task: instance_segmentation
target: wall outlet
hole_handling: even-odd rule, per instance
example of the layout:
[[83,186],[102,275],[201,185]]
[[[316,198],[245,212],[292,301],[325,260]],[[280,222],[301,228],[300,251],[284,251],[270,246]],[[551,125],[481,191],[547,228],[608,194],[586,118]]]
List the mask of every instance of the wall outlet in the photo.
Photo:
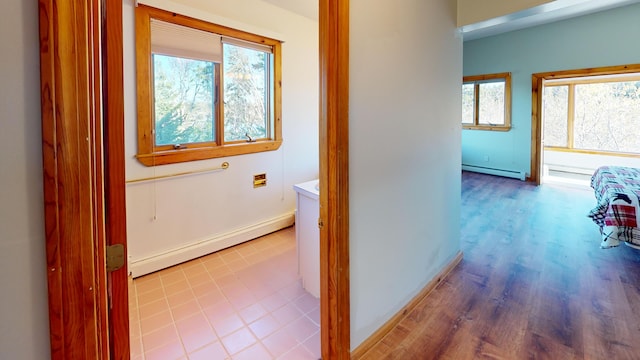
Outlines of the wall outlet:
[[253,176],[253,186],[254,188],[263,187],[267,185],[266,173],[261,173],[263,174],[258,174]]
[[490,161],[489,160],[489,156],[488,155],[484,155],[483,160],[486,162]]

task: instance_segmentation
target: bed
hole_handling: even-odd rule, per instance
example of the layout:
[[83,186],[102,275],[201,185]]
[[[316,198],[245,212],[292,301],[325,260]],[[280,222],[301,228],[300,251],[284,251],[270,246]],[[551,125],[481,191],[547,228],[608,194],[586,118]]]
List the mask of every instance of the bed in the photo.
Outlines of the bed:
[[597,206],[587,214],[599,227],[602,238],[601,248],[611,248],[623,243],[640,250],[640,168],[608,166],[602,166],[595,171],[591,179],[591,187],[594,188]]

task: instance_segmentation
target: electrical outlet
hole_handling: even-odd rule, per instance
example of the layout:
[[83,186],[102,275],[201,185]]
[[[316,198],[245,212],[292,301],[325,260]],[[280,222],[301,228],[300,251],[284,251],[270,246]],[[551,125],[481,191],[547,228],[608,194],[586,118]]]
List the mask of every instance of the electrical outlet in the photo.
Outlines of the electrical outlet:
[[486,162],[490,161],[489,160],[489,156],[488,155],[484,155],[483,161],[484,160]]

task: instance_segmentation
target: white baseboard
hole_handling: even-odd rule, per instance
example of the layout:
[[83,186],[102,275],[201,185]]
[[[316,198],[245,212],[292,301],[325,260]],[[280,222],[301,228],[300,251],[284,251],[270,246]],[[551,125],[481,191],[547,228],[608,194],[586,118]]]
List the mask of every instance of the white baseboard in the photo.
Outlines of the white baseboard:
[[140,259],[132,259],[129,266],[130,274],[135,278],[203,256],[259,237],[293,225],[295,221],[294,212],[240,229],[195,242],[187,245]]
[[462,164],[462,170],[473,172],[481,173],[499,176],[514,178],[524,181],[526,180],[526,172],[519,170],[513,170],[485,167],[473,165]]

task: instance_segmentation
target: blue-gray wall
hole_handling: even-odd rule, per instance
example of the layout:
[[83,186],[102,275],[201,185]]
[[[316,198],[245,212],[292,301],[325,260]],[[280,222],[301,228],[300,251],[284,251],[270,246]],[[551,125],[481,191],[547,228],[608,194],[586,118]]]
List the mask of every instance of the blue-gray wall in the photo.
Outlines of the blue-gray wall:
[[463,72],[465,76],[491,73],[512,72],[512,129],[508,132],[469,130],[462,130],[462,163],[511,170],[525,170],[530,176],[531,130],[531,74],[536,73],[554,71],[640,63],[640,5],[631,5],[612,10],[481,39],[465,42],[463,49]]

